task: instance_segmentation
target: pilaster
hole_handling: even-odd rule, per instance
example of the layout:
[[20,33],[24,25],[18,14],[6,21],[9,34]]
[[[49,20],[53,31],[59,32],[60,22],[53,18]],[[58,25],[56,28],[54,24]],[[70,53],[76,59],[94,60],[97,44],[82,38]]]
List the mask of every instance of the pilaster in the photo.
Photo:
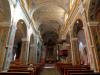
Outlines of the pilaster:
[[[90,33],[91,43],[90,48],[91,46],[91,51],[93,56],[94,64],[95,71],[96,71],[100,72],[100,66],[99,68],[100,59],[97,57],[99,56],[98,53],[96,46],[96,40],[95,36],[97,33],[98,28],[97,30],[98,26],[99,23],[97,22],[90,22],[89,21],[88,26]],[[97,37],[98,37],[98,36],[97,35]]]
[[32,44],[30,45],[29,56],[28,61],[29,59],[28,63],[30,64],[33,64],[34,62],[34,44]]
[[79,65],[80,63],[79,48],[78,47],[78,38],[73,36],[73,31],[72,30],[70,31],[70,35],[71,39],[70,37],[71,47],[71,51],[72,63],[74,65]]
[[0,22],[0,71],[4,70],[3,69],[3,66],[5,61],[6,53],[7,52],[6,49],[6,45],[8,37],[9,30],[10,26],[10,23],[8,22]]

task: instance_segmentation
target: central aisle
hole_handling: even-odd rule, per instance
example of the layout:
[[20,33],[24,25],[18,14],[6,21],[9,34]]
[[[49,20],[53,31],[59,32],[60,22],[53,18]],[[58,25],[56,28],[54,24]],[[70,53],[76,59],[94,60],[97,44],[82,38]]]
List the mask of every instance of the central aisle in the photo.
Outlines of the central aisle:
[[59,72],[58,72],[53,64],[46,64],[43,68],[43,69],[40,74],[41,75],[60,75]]

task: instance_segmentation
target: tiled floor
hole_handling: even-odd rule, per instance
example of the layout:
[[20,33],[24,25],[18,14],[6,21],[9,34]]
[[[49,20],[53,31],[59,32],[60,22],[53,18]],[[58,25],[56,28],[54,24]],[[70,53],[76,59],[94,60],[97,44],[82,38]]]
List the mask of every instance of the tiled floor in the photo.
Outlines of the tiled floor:
[[54,66],[55,65],[45,65],[43,69],[40,74],[41,75],[61,75],[59,73]]

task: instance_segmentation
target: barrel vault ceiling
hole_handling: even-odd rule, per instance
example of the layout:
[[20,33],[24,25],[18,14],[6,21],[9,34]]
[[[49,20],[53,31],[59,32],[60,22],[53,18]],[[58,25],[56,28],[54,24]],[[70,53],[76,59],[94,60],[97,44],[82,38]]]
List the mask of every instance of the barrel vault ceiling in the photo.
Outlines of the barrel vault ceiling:
[[[34,8],[33,12],[33,16],[32,16],[35,22],[38,26],[39,31],[40,29],[41,36],[42,36],[44,41],[48,42],[52,40],[53,41],[57,40],[59,38],[59,34],[58,34],[61,27],[61,26],[65,24],[65,19],[64,21],[66,10],[67,12],[68,2],[67,0],[33,0],[33,5],[34,3],[33,8]],[[57,35],[55,39],[54,37],[54,34]],[[49,36],[47,36],[48,33]]]

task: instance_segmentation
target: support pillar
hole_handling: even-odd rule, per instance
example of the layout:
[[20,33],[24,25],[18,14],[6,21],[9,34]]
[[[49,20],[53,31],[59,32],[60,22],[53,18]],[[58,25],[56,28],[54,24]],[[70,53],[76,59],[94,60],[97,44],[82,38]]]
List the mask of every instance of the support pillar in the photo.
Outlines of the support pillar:
[[[89,21],[88,26],[90,32],[91,46],[91,52],[93,57],[92,61],[93,59],[94,65],[93,67],[95,71],[100,72],[100,66],[99,68],[100,59],[98,57],[98,52],[96,46],[96,40],[95,36],[97,33],[96,34],[97,27],[99,23],[97,22],[90,22]],[[97,35],[97,37],[98,37],[98,36]],[[98,41],[99,41],[99,40],[98,39]]]
[[[6,54],[6,45],[8,37],[9,29],[10,28],[8,23],[0,23],[0,71],[2,71],[5,60]],[[6,24],[6,25],[5,26],[5,24]]]
[[46,49],[44,45],[42,45],[41,57],[41,63],[45,63],[45,59],[46,55],[45,57],[46,51]]
[[30,45],[29,56],[28,61],[29,59],[28,63],[30,64],[33,64],[34,62],[34,44],[32,44]]
[[28,64],[28,59],[29,47],[29,41],[25,38],[23,38],[22,41],[21,52],[20,56],[20,60],[21,64]]
[[97,26],[98,22],[88,22],[87,24],[87,18],[86,11],[84,11],[84,13],[82,15],[82,20],[84,21],[83,24],[84,28],[83,26],[84,29],[86,40],[88,52],[88,57],[90,65],[90,68],[94,70],[95,71],[99,71],[99,68],[97,67],[98,65],[98,60],[97,62],[98,58],[97,55],[97,51],[94,44],[93,37],[94,34],[92,34],[92,28],[90,27],[95,26]]
[[71,39],[71,50],[72,60],[72,64],[75,65],[79,65],[80,63],[80,55],[78,45],[78,38],[74,38],[76,37],[72,38]]

